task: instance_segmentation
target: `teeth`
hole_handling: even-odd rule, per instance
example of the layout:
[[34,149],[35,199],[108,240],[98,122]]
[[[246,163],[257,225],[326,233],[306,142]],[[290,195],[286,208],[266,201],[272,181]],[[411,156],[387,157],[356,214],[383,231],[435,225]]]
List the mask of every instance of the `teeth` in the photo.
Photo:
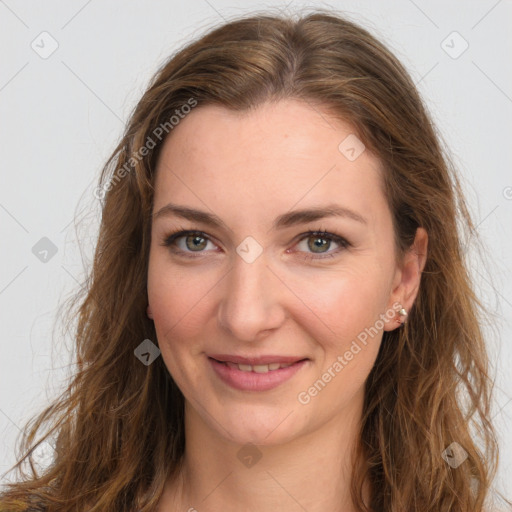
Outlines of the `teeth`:
[[272,363],[264,365],[256,365],[238,364],[227,361],[226,360],[225,364],[234,369],[238,369],[245,372],[265,373],[276,370],[280,368],[285,368],[290,366],[294,363]]

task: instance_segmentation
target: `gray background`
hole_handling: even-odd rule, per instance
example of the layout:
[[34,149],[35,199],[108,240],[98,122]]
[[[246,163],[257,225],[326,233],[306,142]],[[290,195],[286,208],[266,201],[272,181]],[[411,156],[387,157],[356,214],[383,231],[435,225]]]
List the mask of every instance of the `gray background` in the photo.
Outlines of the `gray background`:
[[[488,255],[483,259],[472,253],[472,270],[482,299],[490,312],[489,349],[497,381],[493,417],[500,437],[502,454],[496,487],[510,498],[512,465],[512,376],[508,370],[512,362],[511,324],[512,294],[512,178],[510,165],[512,158],[512,36],[506,21],[512,19],[511,0],[452,1],[400,0],[391,1],[273,2],[218,0],[103,2],[96,0],[31,2],[0,0],[0,120],[1,156],[0,221],[2,235],[0,301],[2,337],[0,343],[0,475],[3,483],[13,477],[3,475],[14,462],[14,444],[24,422],[61,391],[72,368],[72,338],[60,330],[58,306],[81,286],[92,256],[101,205],[93,193],[100,170],[122,132],[124,123],[158,65],[183,44],[232,16],[272,6],[292,10],[305,6],[335,7],[371,30],[393,50],[410,71],[428,105],[462,175],[465,190]],[[49,244],[41,239],[47,236],[57,253],[36,254]],[[84,220],[77,235],[74,221]]]

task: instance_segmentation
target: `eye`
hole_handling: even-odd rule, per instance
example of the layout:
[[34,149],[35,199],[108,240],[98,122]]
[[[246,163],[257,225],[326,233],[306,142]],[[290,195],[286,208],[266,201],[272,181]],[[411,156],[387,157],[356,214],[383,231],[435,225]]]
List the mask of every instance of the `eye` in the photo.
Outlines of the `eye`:
[[[351,246],[351,244],[344,238],[338,235],[324,231],[311,231],[304,234],[297,245],[297,247],[301,247],[302,244],[303,251],[298,251],[305,253],[303,257],[305,260],[309,260],[329,258],[333,257],[342,250]],[[328,250],[333,242],[339,246],[339,249],[332,251],[328,251]]]
[[202,253],[209,243],[213,244],[206,234],[200,231],[186,230],[182,230],[170,234],[166,237],[162,244],[163,245],[171,248],[172,252],[182,254],[187,257],[195,257],[195,255],[190,253]]

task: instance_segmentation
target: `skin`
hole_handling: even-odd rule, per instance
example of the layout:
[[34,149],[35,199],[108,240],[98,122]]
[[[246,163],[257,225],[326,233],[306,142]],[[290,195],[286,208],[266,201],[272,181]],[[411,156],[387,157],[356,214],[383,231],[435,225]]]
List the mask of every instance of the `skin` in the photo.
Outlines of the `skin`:
[[[240,511],[354,511],[350,496],[351,452],[356,443],[363,405],[365,381],[375,361],[384,331],[399,327],[399,315],[390,316],[354,357],[306,404],[300,403],[297,396],[311,387],[364,330],[399,303],[408,311],[416,298],[427,249],[427,233],[420,227],[414,245],[402,260],[398,262],[393,243],[392,217],[383,191],[381,162],[367,150],[351,162],[337,147],[355,129],[302,101],[291,99],[265,104],[250,112],[236,113],[218,106],[199,106],[186,116],[165,141],[157,167],[153,213],[170,202],[218,215],[228,227],[219,228],[169,215],[153,218],[148,278],[148,316],[154,320],[162,358],[185,397],[186,455],[179,477],[168,480],[157,510]],[[308,363],[288,381],[269,391],[240,391],[227,386],[216,376],[206,355],[216,353],[251,355],[272,354],[308,357]],[[332,204],[339,204],[367,218],[365,224],[346,217],[331,217],[272,231],[273,219],[288,211]],[[195,253],[193,243],[183,236],[174,248],[199,257],[187,258],[162,245],[167,235],[178,229],[202,231],[208,238]],[[345,248],[333,241],[321,250],[311,246],[318,237],[304,234],[309,231],[324,230],[344,237],[351,245]],[[235,249],[250,235],[264,250],[251,264],[244,260]],[[252,467],[246,467],[236,455],[249,442],[249,454],[262,456]],[[304,255],[318,256],[333,254],[331,258],[304,260]]]

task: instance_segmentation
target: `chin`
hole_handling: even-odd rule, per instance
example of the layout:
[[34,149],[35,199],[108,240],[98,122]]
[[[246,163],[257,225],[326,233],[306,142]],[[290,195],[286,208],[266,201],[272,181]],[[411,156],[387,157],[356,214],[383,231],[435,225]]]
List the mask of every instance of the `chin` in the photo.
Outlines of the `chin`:
[[269,446],[283,444],[290,441],[299,435],[299,424],[297,416],[297,411],[293,412],[293,407],[288,410],[260,405],[252,407],[248,405],[242,408],[238,407],[231,412],[226,411],[217,416],[219,420],[212,425],[217,431],[219,435],[228,439],[232,442],[240,445],[251,444],[262,446]]

